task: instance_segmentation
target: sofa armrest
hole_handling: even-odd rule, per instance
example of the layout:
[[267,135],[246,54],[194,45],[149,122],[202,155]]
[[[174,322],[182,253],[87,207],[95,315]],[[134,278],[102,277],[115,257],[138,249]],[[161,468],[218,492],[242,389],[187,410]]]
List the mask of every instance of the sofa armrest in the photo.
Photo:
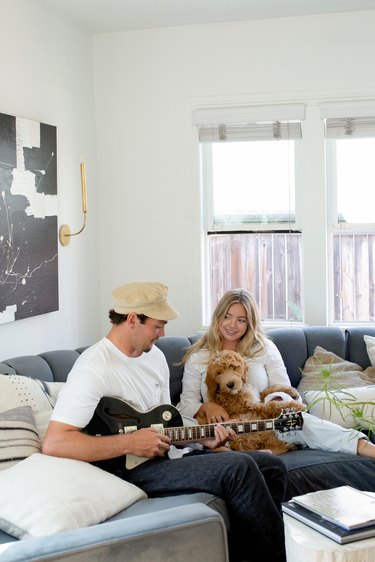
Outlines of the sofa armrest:
[[0,544],[0,557],[2,562],[33,562],[44,560],[79,562],[92,562],[92,560],[110,560],[116,562],[127,560],[138,562],[149,560],[156,562],[165,562],[166,557],[170,560],[205,560],[205,562],[228,562],[227,533],[223,518],[215,511],[202,503],[196,503],[158,511],[152,516],[144,514],[45,537]]

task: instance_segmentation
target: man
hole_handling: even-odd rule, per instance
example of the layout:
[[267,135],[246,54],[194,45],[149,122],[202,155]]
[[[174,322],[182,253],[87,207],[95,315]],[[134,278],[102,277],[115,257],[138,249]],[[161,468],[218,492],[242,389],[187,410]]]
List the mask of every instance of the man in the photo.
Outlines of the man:
[[130,455],[152,459],[126,472],[126,479],[143,489],[149,496],[168,495],[201,491],[220,496],[226,503],[231,524],[230,545],[233,560],[249,560],[261,553],[263,562],[284,562],[285,554],[280,503],[284,498],[286,483],[286,470],[282,461],[268,453],[213,452],[235,436],[233,431],[217,424],[214,438],[204,441],[205,448],[172,460],[168,456],[171,440],[154,428],[143,428],[128,434],[93,436],[81,431],[90,421],[101,397],[114,396],[124,400],[138,411],[146,411],[162,403],[170,403],[168,366],[164,354],[153,344],[163,335],[166,323],[179,315],[167,301],[167,286],[158,282],[135,282],[117,288],[113,293],[114,307],[109,314],[112,326],[107,336],[81,354],[73,368],[55,406],[43,445],[43,453],[91,462],[95,462]]

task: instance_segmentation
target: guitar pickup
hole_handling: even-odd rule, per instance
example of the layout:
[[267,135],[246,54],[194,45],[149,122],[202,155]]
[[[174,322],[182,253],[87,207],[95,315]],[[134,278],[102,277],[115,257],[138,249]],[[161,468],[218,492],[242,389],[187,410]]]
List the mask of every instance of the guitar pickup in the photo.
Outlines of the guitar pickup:
[[138,429],[137,426],[126,426],[128,427],[120,426],[119,424],[118,429],[118,433],[122,433],[126,434],[134,432]]
[[163,433],[164,431],[164,425],[162,424],[151,424],[151,427],[156,428],[158,432],[159,433]]

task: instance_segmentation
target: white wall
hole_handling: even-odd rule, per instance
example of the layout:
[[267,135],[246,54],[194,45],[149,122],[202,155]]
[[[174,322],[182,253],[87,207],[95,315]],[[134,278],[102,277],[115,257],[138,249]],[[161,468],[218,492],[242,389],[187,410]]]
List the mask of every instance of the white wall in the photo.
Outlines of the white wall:
[[0,35],[0,112],[56,125],[58,133],[58,166],[59,224],[68,223],[74,231],[82,222],[78,160],[83,149],[86,157],[89,211],[87,229],[66,248],[59,247],[59,311],[28,319],[0,325],[0,359],[58,348],[69,348],[90,343],[107,331],[112,289],[119,284],[136,279],[159,279],[170,285],[170,300],[180,311],[181,317],[167,326],[168,334],[189,334],[200,328],[201,254],[199,175],[195,132],[190,123],[191,110],[196,105],[227,102],[276,100],[324,97],[328,91],[330,98],[357,93],[375,96],[375,35],[375,11],[251,22],[180,27],[95,36],[93,49],[92,37],[81,28],[27,0],[0,0],[2,31]]
[[57,151],[59,214],[59,224],[68,223],[73,231],[78,230],[82,223],[79,164],[82,150],[85,154],[87,170],[88,204],[88,228],[66,248],[59,247],[59,311],[0,325],[0,360],[17,355],[42,352],[51,349],[70,348],[90,343],[98,338],[100,331],[100,269],[98,259],[98,245],[96,192],[93,66],[92,36],[52,13],[40,9],[38,5],[26,0],[0,0],[0,17],[1,21],[0,52],[1,85],[0,90],[0,112],[57,126]]
[[97,121],[100,244],[102,276],[103,316],[110,303],[110,291],[118,284],[137,279],[159,279],[170,285],[170,300],[182,314],[168,326],[168,334],[189,334],[200,328],[201,260],[200,204],[197,144],[190,121],[191,108],[199,104],[275,101],[308,99],[313,106],[316,99],[331,99],[361,95],[375,95],[375,11],[366,12],[160,29],[112,34],[96,35],[94,39],[95,82]]

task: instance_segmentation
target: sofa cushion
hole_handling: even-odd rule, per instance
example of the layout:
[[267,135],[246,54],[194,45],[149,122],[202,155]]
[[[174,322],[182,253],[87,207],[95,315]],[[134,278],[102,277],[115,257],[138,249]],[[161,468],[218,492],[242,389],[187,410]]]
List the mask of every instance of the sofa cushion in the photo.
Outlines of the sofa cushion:
[[345,334],[341,328],[334,326],[308,326],[304,328],[304,333],[306,338],[308,357],[313,355],[314,351],[317,346],[322,347],[340,357],[346,358],[346,345]]
[[30,540],[16,540],[9,544],[2,544],[0,530],[0,562],[38,562],[43,561],[86,562],[145,562],[151,561],[155,562],[195,560],[203,560],[207,562],[229,562],[225,529],[221,517],[207,506],[199,502],[188,505],[178,505],[169,509],[160,509],[153,518],[146,514],[128,518],[125,525],[123,520],[105,522],[101,524]]
[[132,517],[136,515],[141,515],[148,514],[151,516],[161,510],[170,509],[179,506],[187,506],[192,504],[201,503],[206,505],[218,512],[222,517],[228,530],[230,528],[228,514],[224,500],[209,493],[201,492],[194,492],[196,493],[182,494],[148,498],[137,502],[130,506],[125,510],[120,512],[112,517],[110,521]]
[[369,357],[370,362],[373,368],[374,366],[375,368],[375,337],[367,335],[364,335],[364,339],[366,346],[367,353]]
[[140,488],[88,463],[70,459],[53,457],[36,453],[7,470],[0,472],[0,527],[3,531],[19,538],[44,536],[100,523],[140,499],[147,497]]
[[41,447],[40,440],[30,406],[22,406],[5,411],[0,414],[0,470],[4,470],[12,466],[30,456],[31,454],[41,452]]
[[156,342],[156,346],[164,353],[168,362],[170,373],[170,392],[172,405],[175,405],[179,402],[182,389],[182,379],[184,367],[181,363],[181,361],[185,352],[191,345],[188,338],[181,336],[163,336]]
[[313,355],[308,358],[303,369],[301,380],[297,388],[302,396],[305,391],[312,390],[319,390],[323,389],[323,385],[327,382],[322,374],[322,369],[330,373],[330,377],[329,381],[330,389],[338,389],[365,386],[375,383],[375,369],[369,368],[364,372],[362,367],[354,363],[350,362],[335,354],[317,345],[314,351]]
[[375,460],[346,453],[306,449],[291,451],[285,454],[280,457],[286,465],[288,470],[288,482],[286,496],[286,502],[294,496],[318,490],[331,488],[343,485],[350,485],[360,490],[375,491]]
[[68,374],[80,354],[79,350],[57,350],[55,351],[50,351],[37,355],[20,356],[4,360],[4,362],[8,367],[8,369],[1,371],[9,374],[9,367],[16,371],[17,374],[45,381],[65,382]]
[[275,344],[278,348],[281,354],[289,376],[292,386],[296,387],[300,384],[302,370],[306,361],[310,355],[312,355],[316,346],[323,346],[330,351],[340,356],[345,357],[345,337],[343,331],[336,327],[314,326],[303,327],[296,327],[274,328],[267,331],[267,335]]
[[30,378],[25,376],[15,375],[0,375],[0,412],[10,408],[20,407],[25,405],[30,406],[33,414],[40,439],[43,441],[52,411],[57,399],[58,394],[64,383],[47,382]]
[[366,348],[365,340],[364,339],[364,335],[369,335],[375,337],[375,327],[367,326],[368,327],[354,326],[346,329],[347,354],[346,358],[349,360],[358,364],[364,369],[371,365],[371,364]]
[[308,356],[306,340],[303,328],[274,328],[267,331],[267,335],[275,344],[280,352],[289,376],[292,386],[297,387],[301,378],[301,371]]

